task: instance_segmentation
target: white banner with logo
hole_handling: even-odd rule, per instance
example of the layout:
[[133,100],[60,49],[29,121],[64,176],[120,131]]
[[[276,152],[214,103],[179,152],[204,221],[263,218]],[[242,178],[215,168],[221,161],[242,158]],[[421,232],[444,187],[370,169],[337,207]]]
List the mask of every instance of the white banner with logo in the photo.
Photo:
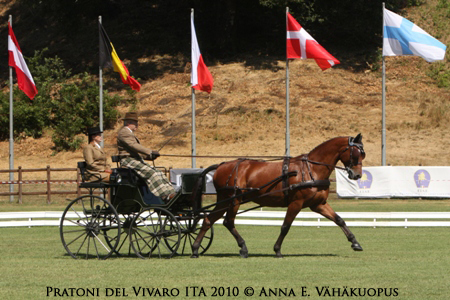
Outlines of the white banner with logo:
[[[203,172],[204,169],[200,168],[181,168],[179,169],[170,169],[170,180],[172,184],[181,187],[181,174],[186,173],[199,173]],[[216,194],[216,191],[213,182],[213,178],[215,171],[214,169],[207,174],[206,175],[206,194]]]
[[450,198],[450,167],[398,166],[384,166],[382,167],[363,167],[363,171],[362,178],[358,180],[350,180],[346,171],[336,170],[337,191],[338,197],[363,198],[378,198],[401,197],[414,198],[412,197],[435,198]]

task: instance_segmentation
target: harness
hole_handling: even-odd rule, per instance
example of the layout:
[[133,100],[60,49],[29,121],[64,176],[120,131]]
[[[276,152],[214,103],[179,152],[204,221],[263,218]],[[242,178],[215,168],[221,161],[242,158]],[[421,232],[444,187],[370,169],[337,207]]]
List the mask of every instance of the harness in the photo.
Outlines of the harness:
[[[300,160],[304,162],[310,179],[305,181],[305,171],[303,167],[301,167],[302,177],[302,181],[294,184],[289,184],[289,178],[298,175],[298,171],[293,171],[289,172],[289,166],[291,162],[291,157],[284,157],[281,171],[281,175],[260,187],[254,188],[242,188],[237,185],[239,167],[242,162],[249,159],[243,158],[238,159],[235,165],[230,173],[225,186],[221,189],[234,189],[233,198],[232,196],[234,202],[238,197],[236,196],[238,191],[243,192],[244,196],[254,191],[258,191],[272,184],[278,184],[281,180],[282,184],[282,189],[280,190],[268,192],[258,197],[260,197],[282,191],[284,196],[284,200],[287,206],[289,203],[289,192],[295,190],[316,187],[330,187],[330,179],[320,179],[316,180],[313,175],[310,164],[322,165],[343,170],[350,172],[353,167],[357,165],[363,164],[360,162],[356,164],[353,163],[353,147],[356,147],[360,151],[361,155],[366,155],[362,143],[355,143],[353,137],[349,137],[348,146],[339,153],[339,157],[347,151],[350,150],[350,162],[347,166],[343,167],[310,160],[307,154],[300,157]],[[229,184],[234,173],[234,181],[232,186]]]

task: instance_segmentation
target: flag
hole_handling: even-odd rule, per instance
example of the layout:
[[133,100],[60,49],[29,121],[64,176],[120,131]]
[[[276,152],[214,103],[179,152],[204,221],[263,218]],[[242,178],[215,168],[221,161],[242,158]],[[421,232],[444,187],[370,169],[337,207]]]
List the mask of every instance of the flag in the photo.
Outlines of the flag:
[[13,67],[16,72],[19,89],[21,90],[32,100],[38,92],[35,84],[31,74],[27,66],[18,43],[11,26],[9,22],[8,25],[9,31],[8,40],[9,62],[9,66]]
[[287,59],[302,59],[313,58],[322,70],[325,70],[335,65],[341,63],[325,50],[313,37],[308,34],[304,28],[293,18],[291,14],[287,13],[287,40],[286,44],[287,52]]
[[211,74],[205,64],[198,45],[193,19],[191,17],[191,57],[192,61],[191,80],[192,88],[204,91],[208,93],[211,93],[213,86],[213,78]]
[[123,63],[118,56],[116,51],[101,23],[99,21],[99,50],[100,68],[110,68],[112,67],[114,71],[119,73],[123,83],[129,85],[134,90],[140,91],[141,85],[137,80],[130,76],[129,72],[127,68]]
[[430,62],[440,60],[444,60],[445,56],[446,46],[410,21],[384,8],[383,41],[383,56],[404,56],[408,55],[419,56]]

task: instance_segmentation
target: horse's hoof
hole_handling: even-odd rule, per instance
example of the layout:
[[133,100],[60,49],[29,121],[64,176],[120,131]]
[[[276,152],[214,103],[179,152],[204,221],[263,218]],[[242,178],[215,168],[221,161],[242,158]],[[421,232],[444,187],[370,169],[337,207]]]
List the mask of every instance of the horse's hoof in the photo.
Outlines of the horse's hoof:
[[283,254],[282,256],[281,252],[276,252],[276,258],[283,258]]
[[192,254],[190,258],[199,258],[199,256],[197,255]]
[[363,251],[363,249],[359,243],[353,243],[352,246],[351,246],[354,251]]
[[248,258],[248,252],[244,251],[241,250],[240,252],[240,256],[243,258]]

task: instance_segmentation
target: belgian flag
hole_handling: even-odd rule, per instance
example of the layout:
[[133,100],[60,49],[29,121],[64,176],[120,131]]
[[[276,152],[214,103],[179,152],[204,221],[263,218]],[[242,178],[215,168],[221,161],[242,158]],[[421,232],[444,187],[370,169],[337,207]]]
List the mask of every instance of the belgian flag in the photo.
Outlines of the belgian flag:
[[104,29],[101,23],[99,21],[99,48],[100,68],[109,68],[113,67],[114,71],[119,73],[123,83],[130,85],[131,89],[139,91],[140,89],[141,85],[137,80],[130,76],[129,71],[120,59],[115,51],[114,47]]

